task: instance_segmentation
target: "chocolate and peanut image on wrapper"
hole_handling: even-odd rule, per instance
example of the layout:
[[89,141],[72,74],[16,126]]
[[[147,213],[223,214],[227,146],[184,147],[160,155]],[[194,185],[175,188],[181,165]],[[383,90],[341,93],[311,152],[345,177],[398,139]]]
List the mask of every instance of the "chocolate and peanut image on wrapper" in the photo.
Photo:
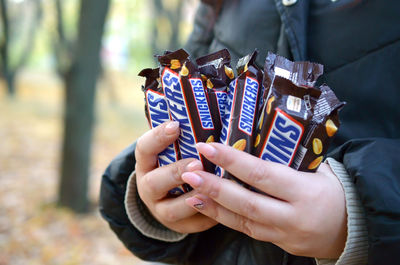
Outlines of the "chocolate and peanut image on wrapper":
[[307,132],[299,147],[299,149],[296,154],[295,160],[292,166],[297,170],[309,172],[315,172],[322,161],[324,154],[326,154],[329,146],[340,125],[338,114],[339,111],[346,103],[339,101],[333,91],[327,85],[323,85],[320,87],[321,95],[314,108],[314,114]]
[[[214,165],[197,152],[195,144],[199,142],[219,142],[248,153],[265,160],[280,163],[301,171],[315,172],[326,154],[330,143],[340,127],[339,112],[344,105],[327,85],[315,86],[316,81],[323,72],[323,65],[309,62],[293,62],[281,56],[269,52],[265,60],[264,71],[258,68],[255,63],[257,50],[239,60],[236,67],[237,77],[231,67],[229,51],[225,49],[200,57],[194,62],[185,50],[181,49],[174,52],[166,51],[162,56],[158,56],[159,68],[142,70],[139,75],[147,78],[143,90],[145,94],[145,113],[151,128],[155,127],[168,120],[178,121],[180,125],[180,135],[177,141],[159,154],[159,167],[186,158],[196,158],[202,162],[205,170],[216,175],[233,180],[246,187],[250,188],[222,168]],[[170,195],[176,196],[191,190],[191,186],[183,185],[170,191]]]

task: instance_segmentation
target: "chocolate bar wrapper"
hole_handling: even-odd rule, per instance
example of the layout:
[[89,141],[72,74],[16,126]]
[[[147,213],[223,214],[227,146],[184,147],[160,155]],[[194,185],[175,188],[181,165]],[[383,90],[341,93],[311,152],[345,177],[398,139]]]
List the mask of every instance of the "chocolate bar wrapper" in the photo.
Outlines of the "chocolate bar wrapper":
[[160,64],[160,74],[163,91],[168,103],[169,111],[172,119],[179,122],[181,132],[178,141],[180,154],[182,159],[189,158],[195,158],[202,161],[205,170],[209,172],[214,172],[215,165],[199,154],[195,146],[197,142],[213,142],[216,134],[215,127],[208,104],[200,73],[196,65],[190,60],[186,51],[181,49],[174,52],[158,57]]
[[[161,86],[159,82],[159,68],[154,69],[145,69],[140,72],[138,76],[146,77],[145,85],[142,89],[145,95],[145,109],[146,117],[148,121],[151,128],[155,128],[165,122],[170,120],[168,108]],[[179,160],[179,154],[177,142],[169,146],[168,148],[159,154],[159,158],[158,160],[159,166],[167,165],[175,162]]]
[[229,85],[229,84],[235,77],[230,63],[231,57],[229,52],[227,49],[223,49],[216,52],[197,58],[196,61],[199,70],[201,74],[206,76],[207,80],[209,80],[212,82],[206,88],[217,88]]
[[[151,128],[155,128],[165,122],[170,120],[170,114],[169,116],[168,106],[161,87],[159,75],[159,68],[153,69],[148,68],[141,71],[138,75],[146,78],[145,84],[142,88],[145,95],[145,114]],[[176,142],[168,146],[168,147],[158,155],[158,166],[164,166],[175,162],[180,159],[178,145],[177,141]],[[177,196],[184,193],[188,191],[189,187],[186,183],[169,191],[169,195],[173,196]]]
[[214,53],[206,55],[197,59],[196,62],[200,71],[206,92],[212,117],[215,125],[216,132],[217,132],[215,141],[219,141],[219,134],[222,128],[222,120],[226,106],[227,94],[227,88],[235,76],[230,64],[230,54],[227,48]]
[[332,90],[327,85],[322,85],[320,89],[322,93],[314,108],[314,115],[305,138],[297,151],[295,159],[292,165],[293,168],[300,171],[311,172],[316,172],[328,150],[330,144],[340,125],[339,117],[338,115],[340,110],[346,103],[339,101]]
[[[219,142],[226,145],[228,144],[228,132],[230,132],[231,120],[231,116],[233,109],[234,106],[233,101],[236,89],[237,81],[235,78],[229,85],[227,92],[226,104],[224,109],[222,119],[221,117],[222,123],[222,129],[221,129]],[[224,174],[225,170],[217,165],[216,164],[215,173],[216,175],[222,177]]]
[[254,144],[254,154],[261,159],[280,163],[288,166],[292,165],[296,152],[311,121],[313,116],[313,109],[321,93],[318,89],[312,88],[306,88],[295,84],[291,81],[276,74],[272,83],[270,96],[265,103],[264,112],[260,119],[259,124],[260,129]]
[[271,52],[268,52],[265,62],[264,67],[264,73],[263,84],[265,88],[263,98],[264,102],[268,97],[270,91],[270,87],[276,75],[287,79],[291,81],[298,86],[310,87],[314,87],[316,80],[317,82],[318,77],[322,75],[323,71],[323,65],[316,63],[309,62],[305,61],[301,61],[293,62],[284,57],[275,54]]
[[[244,152],[251,153],[254,140],[258,111],[258,103],[261,96],[262,72],[255,64],[255,60],[257,55],[257,51],[254,51],[253,53],[239,60],[238,65],[238,71],[239,75],[229,86],[227,106],[223,121],[223,127],[221,133],[221,142]],[[216,174],[241,183],[241,182],[223,169],[218,167],[217,168]]]
[[162,90],[160,82],[159,73],[159,68],[151,69],[153,68],[146,68],[139,72],[138,76],[144,77],[146,78],[145,83],[146,84],[142,85],[142,90],[145,94],[145,107],[144,105],[145,112],[145,116],[149,124],[149,127],[152,128],[150,116],[148,108],[148,103],[146,99],[146,90],[150,90],[154,91],[158,93],[162,93]]
[[224,117],[226,110],[228,97],[227,86],[226,87],[215,89],[216,88],[211,89],[207,89],[206,91],[208,98],[210,108],[213,118],[215,122],[216,132],[216,137],[215,142],[219,141],[220,135],[222,128],[222,120]]

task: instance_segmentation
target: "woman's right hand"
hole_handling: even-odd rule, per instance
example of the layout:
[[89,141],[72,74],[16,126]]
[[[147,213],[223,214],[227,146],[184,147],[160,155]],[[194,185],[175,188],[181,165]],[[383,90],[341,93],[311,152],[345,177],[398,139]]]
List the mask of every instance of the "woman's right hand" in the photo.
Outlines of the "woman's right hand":
[[180,176],[185,172],[203,170],[202,164],[199,160],[191,159],[184,159],[162,167],[157,167],[158,154],[179,138],[179,122],[169,121],[145,133],[138,139],[135,152],[136,162],[136,176],[138,192],[140,197],[154,217],[162,224],[170,229],[180,233],[192,233],[204,231],[216,225],[216,221],[198,212],[186,204],[185,200],[191,197],[195,194],[194,190],[175,198],[167,197],[168,191],[185,183]]

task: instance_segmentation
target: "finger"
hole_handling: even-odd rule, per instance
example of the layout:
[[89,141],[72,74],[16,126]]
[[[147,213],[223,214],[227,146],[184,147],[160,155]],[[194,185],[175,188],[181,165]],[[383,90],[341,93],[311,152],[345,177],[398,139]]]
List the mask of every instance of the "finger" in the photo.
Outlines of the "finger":
[[189,218],[199,212],[186,204],[186,199],[194,196],[197,192],[193,190],[193,191],[184,194],[180,196],[175,198],[171,198],[163,200],[155,204],[155,212],[164,220],[170,223],[178,222],[178,221]]
[[179,123],[175,121],[168,121],[148,131],[144,134],[137,140],[135,152],[136,164],[136,171],[140,174],[144,172],[150,171],[156,167],[157,163],[158,154],[163,151],[178,138],[179,134]]
[[279,230],[267,225],[259,223],[251,219],[247,218],[228,209],[220,205],[212,200],[201,194],[199,194],[189,198],[185,200],[187,204],[197,211],[207,216],[228,227],[246,234],[251,237],[257,240],[272,242],[276,242],[279,238]]
[[220,166],[242,181],[270,195],[286,201],[294,200],[298,195],[298,189],[306,183],[302,179],[303,173],[297,171],[284,165],[277,163],[268,161],[264,161],[259,158],[226,145],[215,143],[210,144],[198,143],[197,148],[199,152],[212,162]]
[[154,169],[143,176],[137,179],[138,183],[139,194],[145,198],[150,198],[152,201],[159,200],[165,197],[168,191],[185,183],[181,177],[184,172],[198,170],[202,170],[203,168],[202,164],[199,160],[191,159],[183,159],[174,163]]
[[183,219],[179,221],[175,222],[160,222],[164,225],[169,228],[177,232],[182,233],[196,233],[204,231],[209,229],[217,224],[217,221],[208,217],[208,216],[202,214],[197,212],[197,213],[189,218]]
[[254,221],[279,227],[285,224],[292,212],[292,207],[289,203],[261,194],[253,192],[245,188],[230,180],[216,177],[215,175],[202,171],[197,171],[195,172],[187,172],[182,175],[182,179],[193,187],[196,191],[209,197],[222,206],[237,214],[244,216]]

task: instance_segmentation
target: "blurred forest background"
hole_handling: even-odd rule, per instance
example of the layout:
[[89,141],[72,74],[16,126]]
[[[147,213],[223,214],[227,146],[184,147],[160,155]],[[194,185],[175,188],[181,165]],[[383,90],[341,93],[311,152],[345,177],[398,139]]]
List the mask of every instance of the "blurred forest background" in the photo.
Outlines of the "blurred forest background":
[[101,175],[108,163],[123,149],[148,129],[143,110],[144,104],[141,85],[144,81],[136,75],[143,68],[156,66],[153,56],[167,49],[173,50],[182,46],[191,30],[197,0],[153,0],[149,1],[129,0],[0,0],[0,265],[39,264],[148,264],[132,256],[116,238],[98,212],[98,199]]

